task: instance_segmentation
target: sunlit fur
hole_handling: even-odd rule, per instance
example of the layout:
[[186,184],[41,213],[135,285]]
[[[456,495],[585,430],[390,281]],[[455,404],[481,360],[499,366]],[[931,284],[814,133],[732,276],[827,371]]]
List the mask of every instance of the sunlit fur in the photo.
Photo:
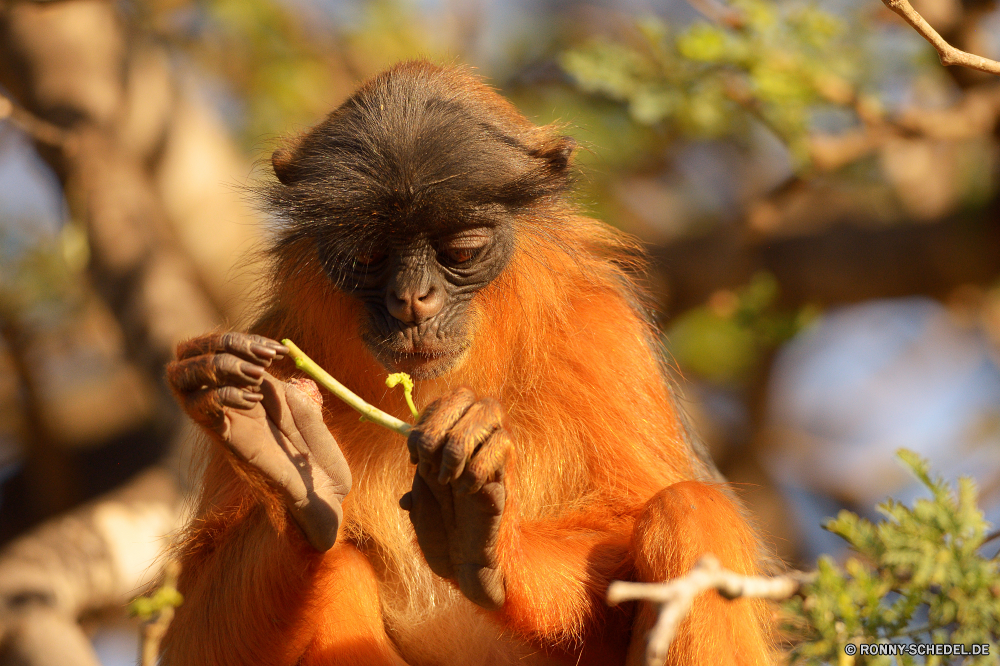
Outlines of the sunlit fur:
[[[421,558],[407,514],[397,505],[415,473],[402,437],[357,419],[357,414],[326,394],[325,418],[350,464],[355,486],[344,503],[345,520],[336,547],[325,555],[311,551],[265,484],[214,446],[206,474],[202,502],[182,549],[184,603],[167,639],[166,664],[444,664],[640,663],[650,613],[629,604],[609,610],[602,597],[612,579],[661,580],[683,574],[705,552],[711,551],[737,572],[752,573],[757,569],[757,539],[728,493],[713,483],[712,470],[693,453],[674,407],[644,303],[633,277],[641,256],[629,240],[603,224],[579,215],[561,197],[546,199],[515,219],[517,248],[505,271],[475,297],[471,310],[473,343],[460,368],[416,387],[418,409],[461,384],[504,405],[515,446],[506,477],[508,501],[500,536],[499,554],[506,579],[506,605],[492,614],[470,604],[451,584],[434,576]],[[385,388],[385,374],[361,341],[361,306],[332,286],[308,237],[285,237],[275,254],[270,299],[255,331],[274,339],[288,337],[363,398],[399,418],[409,419],[400,391]],[[772,664],[765,606],[751,601],[726,602],[713,593],[701,600],[671,650],[670,664]],[[505,101],[461,69],[440,73],[540,146],[558,141],[555,128],[534,128]],[[285,362],[273,372],[288,377],[295,369]],[[428,64],[401,65],[437,72]]]

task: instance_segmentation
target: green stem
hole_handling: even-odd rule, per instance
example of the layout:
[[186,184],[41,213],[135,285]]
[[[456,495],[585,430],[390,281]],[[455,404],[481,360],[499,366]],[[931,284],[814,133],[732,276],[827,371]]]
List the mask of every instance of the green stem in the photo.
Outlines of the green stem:
[[289,339],[285,339],[281,342],[290,349],[290,356],[294,359],[296,367],[303,371],[338,398],[359,412],[363,418],[405,436],[410,432],[412,426],[378,409],[365,401],[334,378],[310,358]]

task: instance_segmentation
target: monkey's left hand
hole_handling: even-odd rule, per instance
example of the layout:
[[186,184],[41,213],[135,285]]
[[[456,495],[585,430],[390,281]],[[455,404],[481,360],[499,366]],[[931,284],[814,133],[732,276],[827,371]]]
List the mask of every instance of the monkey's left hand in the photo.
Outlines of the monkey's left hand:
[[399,504],[410,513],[419,545],[432,571],[456,582],[464,595],[476,604],[488,609],[497,609],[503,605],[505,598],[504,578],[498,562],[496,547],[505,500],[504,469],[512,442],[502,423],[503,415],[500,404],[489,398],[477,401],[472,390],[460,388],[429,405],[407,439],[411,461],[417,465],[412,491],[403,496]]

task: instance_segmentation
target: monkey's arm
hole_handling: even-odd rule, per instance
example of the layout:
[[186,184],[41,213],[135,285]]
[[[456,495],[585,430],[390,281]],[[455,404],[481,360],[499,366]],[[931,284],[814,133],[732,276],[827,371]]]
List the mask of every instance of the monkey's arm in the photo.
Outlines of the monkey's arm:
[[611,637],[628,629],[615,623],[622,620],[620,610],[610,610],[605,601],[607,586],[614,580],[631,578],[630,540],[632,520],[611,517],[600,506],[589,512],[583,511],[557,519],[530,523],[505,525],[501,530],[498,547],[498,560],[506,581],[506,602],[497,617],[515,632],[549,645],[571,645],[582,638],[592,639],[601,634]]
[[545,522],[517,523],[516,497],[508,497],[505,479],[510,470],[512,442],[503,425],[502,410],[495,400],[477,400],[469,389],[459,389],[428,406],[408,440],[412,460],[417,466],[412,489],[400,502],[410,514],[421,550],[433,572],[454,582],[468,598],[486,609],[498,611],[497,617],[519,633],[548,646],[571,642],[600,628],[607,613],[603,595],[610,580],[629,576],[629,543],[633,518],[615,516],[606,505]]
[[285,520],[277,524],[268,517],[266,508],[243,481],[236,476],[229,461],[215,455],[205,475],[206,483],[217,484],[214,496],[221,502],[206,509],[190,526],[180,558],[182,570],[179,588],[185,597],[164,639],[163,663],[167,666],[185,666],[189,664],[218,664],[222,666],[241,666],[254,663],[281,666],[295,663],[311,641],[315,628],[307,625],[303,612],[320,571],[323,555],[308,544],[291,521]]
[[[656,619],[655,609],[644,603],[637,606],[632,627],[620,625],[625,608],[608,609],[605,598],[608,584],[615,579],[657,582],[684,576],[706,552],[715,554],[727,569],[746,575],[759,574],[756,535],[719,484],[688,480],[668,486],[633,511],[627,511],[628,518],[616,518],[599,505],[559,519],[502,528],[497,552],[506,583],[506,602],[500,614],[501,621],[517,632],[549,644],[571,644],[582,636],[589,649],[594,643],[612,646],[616,637],[630,637],[628,664],[645,663],[646,635]],[[730,664],[737,666],[766,666],[774,663],[766,604],[756,599],[726,600],[713,591],[699,598],[673,641],[667,664],[691,666]]]
[[[477,401],[468,389],[459,389],[428,407],[408,441],[417,468],[412,489],[400,503],[409,511],[423,554],[434,572],[453,581],[471,601],[496,612],[496,618],[515,632],[547,648],[585,644],[584,663],[602,663],[603,655],[624,653],[630,630],[627,609],[608,610],[605,600],[607,586],[613,579],[659,581],[681,576],[705,553],[717,554],[728,568],[747,574],[756,573],[756,538],[737,508],[717,484],[688,481],[668,486],[644,504],[629,505],[628,500],[595,501],[568,514],[541,521],[518,521],[517,496],[508,497],[504,479],[517,463],[497,405],[488,399]],[[715,596],[699,604],[679,634],[670,664],[769,664],[767,630],[759,604],[725,602]],[[642,655],[641,643],[650,625],[648,609],[643,609],[633,633],[632,656]]]
[[202,506],[182,545],[182,591],[187,599],[172,626],[166,645],[166,656],[171,663],[274,664],[295,663],[315,632],[302,617],[328,551],[334,545],[342,515],[341,502],[351,487],[351,475],[340,449],[323,422],[318,393],[311,383],[292,384],[279,381],[264,370],[285,348],[265,338],[233,333],[205,336],[180,346],[177,361],[168,366],[168,380],[188,414],[203,427],[215,444],[205,473]]
[[210,463],[204,479],[215,490],[211,505],[194,521],[182,557],[182,574],[179,586],[185,597],[164,639],[163,666],[213,665],[218,666],[314,666],[331,663],[334,654],[343,663],[360,666],[405,666],[384,631],[374,571],[364,556],[350,542],[340,541],[323,554],[311,547],[284,510],[272,519],[258,492],[237,475],[230,461],[219,452]]

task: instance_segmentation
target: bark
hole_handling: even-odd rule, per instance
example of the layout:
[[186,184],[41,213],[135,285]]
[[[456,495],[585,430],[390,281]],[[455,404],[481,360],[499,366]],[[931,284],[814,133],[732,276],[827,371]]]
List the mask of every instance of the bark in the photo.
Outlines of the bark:
[[[72,219],[86,226],[90,257],[88,281],[110,308],[121,330],[128,357],[159,390],[157,438],[185,441],[178,433],[179,413],[162,383],[163,367],[179,341],[214,328],[243,311],[252,267],[232,281],[232,267],[257,238],[256,219],[233,186],[250,172],[217,120],[172,67],[164,49],[144,39],[124,17],[126,5],[108,0],[67,0],[55,2],[0,2],[0,85],[11,94],[11,118],[26,132],[62,182]],[[0,664],[97,664],[88,642],[76,623],[81,614],[104,607],[121,606],[141,591],[143,577],[155,576],[169,534],[179,523],[187,479],[167,469],[181,469],[176,448],[168,464],[148,470],[119,491],[47,522],[0,550]],[[58,442],[28,442],[28,455],[57,451]]]
[[15,664],[80,666],[97,663],[89,644],[76,622],[83,613],[96,608],[122,606],[145,588],[158,573],[160,560],[172,532],[180,523],[183,496],[176,478],[166,470],[154,468],[142,474],[124,487],[94,502],[51,520],[11,543],[0,552],[0,664],[6,666]]
[[902,224],[887,228],[862,228],[846,222],[828,227],[821,232],[792,237],[761,237],[726,226],[704,236],[684,240],[654,251],[656,262],[665,276],[668,287],[662,297],[669,315],[675,315],[707,301],[715,290],[745,285],[757,270],[769,270],[781,284],[783,305],[798,306],[808,303],[827,306],[871,299],[923,294],[943,299],[955,288],[966,284],[990,285],[1000,271],[1000,225],[995,224],[997,203],[979,219],[955,218],[929,225]]

